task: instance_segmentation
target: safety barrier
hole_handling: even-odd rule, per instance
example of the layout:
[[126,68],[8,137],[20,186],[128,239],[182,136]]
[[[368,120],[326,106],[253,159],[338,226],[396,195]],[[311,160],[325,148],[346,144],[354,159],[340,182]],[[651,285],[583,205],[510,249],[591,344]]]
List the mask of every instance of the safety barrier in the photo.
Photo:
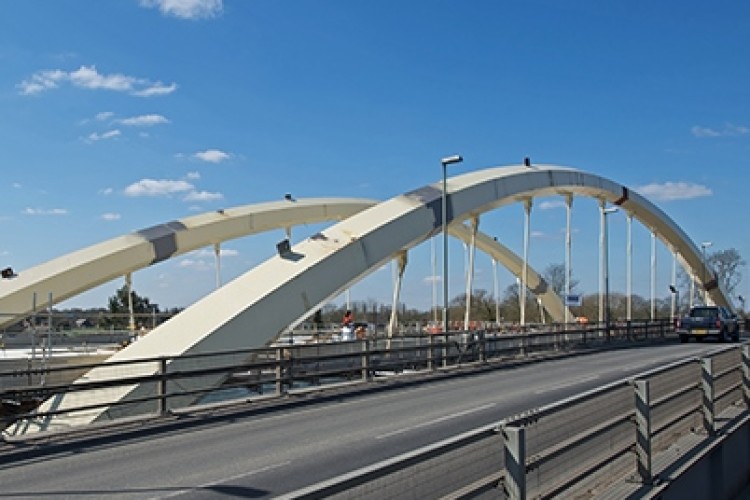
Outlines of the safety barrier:
[[[608,496],[614,498],[642,498],[655,491],[665,496],[666,481],[676,481],[689,457],[699,456],[715,437],[738,428],[738,424],[748,420],[748,402],[750,398],[750,345],[723,347],[703,358],[691,358],[504,420],[497,425],[487,426],[291,493],[281,498],[357,498],[365,495],[369,498],[475,498],[483,494],[493,498],[560,498]],[[736,474],[718,474],[713,490],[716,498],[729,498],[744,484],[745,476],[741,467]]]
[[[279,396],[296,391],[310,391],[343,384],[367,382],[374,377],[384,377],[411,372],[426,373],[463,366],[568,353],[599,348],[607,348],[646,339],[664,339],[670,328],[667,322],[657,321],[626,325],[609,329],[597,327],[549,332],[514,334],[478,332],[453,332],[445,334],[371,338],[350,342],[278,345],[267,348],[186,356],[176,358],[162,357],[98,364],[40,368],[0,372],[0,399],[6,404],[26,408],[32,403],[65,394],[75,394],[77,404],[63,409],[56,407],[30,413],[6,412],[1,423],[5,436],[25,433],[27,428],[42,421],[44,429],[56,416],[68,414],[77,418],[107,406],[106,418],[113,420],[123,417],[165,415],[180,411],[188,411],[206,404],[233,404],[250,401],[260,396]],[[78,379],[74,384],[48,382],[65,379],[63,375],[96,368],[100,375],[96,380]],[[141,388],[137,396],[121,401],[106,397],[113,387]],[[225,382],[219,388],[206,383],[219,373]],[[64,424],[74,428],[77,419],[71,418]]]

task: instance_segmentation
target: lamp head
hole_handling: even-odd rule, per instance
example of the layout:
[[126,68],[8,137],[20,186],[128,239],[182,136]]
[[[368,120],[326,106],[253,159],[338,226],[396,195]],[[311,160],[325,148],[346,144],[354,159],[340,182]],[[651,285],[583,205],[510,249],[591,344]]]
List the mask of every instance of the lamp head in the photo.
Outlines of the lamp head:
[[451,164],[459,163],[463,161],[463,158],[459,155],[451,155],[453,156],[449,156],[442,159],[441,162],[444,166]]

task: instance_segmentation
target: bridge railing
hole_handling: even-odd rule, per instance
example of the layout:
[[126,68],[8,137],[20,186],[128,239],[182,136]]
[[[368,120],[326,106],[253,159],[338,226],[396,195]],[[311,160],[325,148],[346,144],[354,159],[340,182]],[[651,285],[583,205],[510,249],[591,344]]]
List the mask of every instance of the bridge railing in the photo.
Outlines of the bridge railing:
[[[616,498],[640,498],[670,475],[676,474],[682,461],[701,452],[712,437],[731,430],[748,418],[750,395],[750,345],[722,347],[704,358],[691,358],[604,386],[574,397],[506,419],[496,425],[483,427],[324,482],[291,493],[281,498],[352,498],[364,495],[380,498],[475,498],[485,494],[493,498],[609,497]],[[728,498],[745,480],[744,469],[734,474],[718,474],[712,489],[718,498]]]
[[504,420],[500,426],[503,435],[505,454],[505,489],[509,498],[520,498],[576,495],[583,491],[596,492],[608,488],[619,477],[631,494],[642,485],[650,485],[686,451],[697,450],[705,440],[730,424],[739,413],[747,410],[747,396],[750,386],[745,374],[750,362],[750,346],[723,348],[707,357],[688,359],[519,416]]
[[[6,437],[30,422],[46,422],[64,414],[84,416],[105,407],[108,419],[137,416],[152,417],[214,405],[245,403],[261,397],[274,397],[301,391],[314,391],[346,384],[366,382],[376,377],[398,376],[411,372],[426,373],[464,366],[563,354],[574,351],[617,346],[644,339],[663,339],[671,331],[668,322],[658,321],[626,325],[608,330],[595,325],[577,329],[524,333],[452,332],[442,334],[377,337],[348,342],[279,345],[263,348],[185,356],[177,358],[161,357],[125,361],[67,366],[47,366],[0,371],[0,399],[3,403],[0,425]],[[63,396],[71,397],[72,403],[34,409],[40,401]],[[124,401],[111,395],[132,391],[131,396]],[[73,377],[89,371],[98,375],[81,377],[73,383]],[[79,420],[72,418],[66,425],[75,426]],[[215,386],[217,377],[224,381],[219,387]]]

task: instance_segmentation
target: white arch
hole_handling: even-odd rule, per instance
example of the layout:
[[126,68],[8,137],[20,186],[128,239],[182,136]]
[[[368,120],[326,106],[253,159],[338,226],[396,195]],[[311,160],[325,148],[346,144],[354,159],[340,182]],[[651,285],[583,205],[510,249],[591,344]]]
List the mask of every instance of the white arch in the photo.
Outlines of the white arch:
[[5,281],[0,292],[0,328],[10,325],[32,312],[32,297],[35,291],[41,299],[52,295],[53,303],[57,303],[116,278],[184,253],[239,237],[296,225],[341,220],[375,204],[374,200],[347,198],[312,198],[293,201],[272,202],[248,205],[205,213],[158,225],[96,244],[62,256],[21,272],[14,279]]
[[[142,339],[113,356],[108,362],[136,359],[157,355],[174,356],[262,346],[275,338],[284,328],[299,321],[317,307],[397,255],[439,232],[441,228],[441,184],[433,184],[391,199],[356,214],[294,246],[290,254],[272,258],[202,299]],[[447,184],[447,222],[452,231],[462,221],[507,204],[532,197],[569,193],[605,199],[627,210],[680,253],[682,260],[698,275],[702,275],[703,263],[697,248],[668,216],[644,198],[612,180],[577,170],[553,166],[512,166],[478,171],[451,178]],[[60,417],[52,421],[39,422],[38,428],[65,426],[130,414],[135,408],[125,405]],[[128,388],[116,388],[103,391],[102,401],[130,401],[153,393],[153,388],[142,384]],[[43,408],[78,407],[93,396],[73,393],[47,403]],[[87,381],[110,378],[113,372],[106,365],[90,371],[85,377]],[[181,387],[214,386],[222,381],[217,377],[207,377],[199,381],[181,381]],[[719,286],[708,286],[713,300],[719,304],[732,305]],[[133,366],[132,376],[153,374],[154,367],[142,364]],[[170,369],[179,369],[181,359],[170,364]],[[715,280],[709,269],[705,274]]]

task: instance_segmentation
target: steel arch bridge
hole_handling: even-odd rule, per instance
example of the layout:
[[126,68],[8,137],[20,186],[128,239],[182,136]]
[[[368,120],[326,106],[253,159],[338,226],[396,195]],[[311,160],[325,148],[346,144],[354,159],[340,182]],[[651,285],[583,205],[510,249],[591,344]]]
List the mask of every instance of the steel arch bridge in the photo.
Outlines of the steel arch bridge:
[[[264,227],[286,227],[301,223],[307,211],[318,211],[312,219],[341,221],[295,245],[289,252],[275,256],[213,292],[127,348],[112,356],[109,361],[121,361],[159,355],[174,356],[263,346],[274,340],[286,327],[297,323],[345,289],[393,259],[405,259],[405,252],[440,232],[442,228],[442,187],[437,182],[377,204],[369,200],[308,200],[292,206],[271,204],[263,208],[270,210],[287,209],[287,213]],[[645,226],[675,253],[682,265],[695,277],[705,276],[703,285],[715,303],[732,307],[731,301],[719,285],[713,271],[706,265],[698,248],[666,214],[646,199],[614,181],[576,169],[554,166],[522,166],[518,165],[480,170],[448,179],[446,190],[448,232],[464,240],[471,240],[518,275],[522,260],[488,237],[477,232],[477,220],[483,214],[511,203],[528,201],[534,197],[556,195],[589,197],[619,206]],[[219,228],[225,216],[233,220],[232,213],[201,216],[140,232],[138,241],[133,241],[132,235],[115,244],[86,248],[81,256],[89,269],[100,269],[94,263],[104,254],[117,254],[124,264],[117,268],[117,275],[208,244],[229,239],[230,231]],[[74,425],[117,416],[118,409],[110,407],[38,423],[40,428]],[[134,400],[150,389],[136,385],[129,388],[105,390],[107,399]],[[556,317],[560,317],[562,305],[541,280],[536,282],[536,291]],[[59,399],[45,403],[50,410],[81,406],[74,392]],[[107,364],[86,374],[86,381],[108,378]],[[249,224],[231,235],[250,234],[262,226]],[[37,283],[51,277],[50,269],[36,275]],[[134,376],[152,374],[151,368],[143,366]],[[0,296],[0,307],[5,307],[4,296]],[[27,284],[23,290],[28,293],[33,285]],[[110,279],[99,275],[100,283]],[[242,217],[262,217],[246,213]]]

